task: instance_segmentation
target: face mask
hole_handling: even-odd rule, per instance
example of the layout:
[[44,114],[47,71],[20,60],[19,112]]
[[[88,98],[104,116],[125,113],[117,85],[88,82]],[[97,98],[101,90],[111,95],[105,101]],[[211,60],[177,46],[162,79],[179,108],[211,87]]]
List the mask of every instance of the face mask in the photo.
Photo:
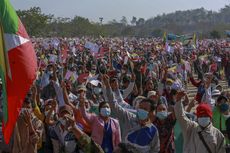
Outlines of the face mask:
[[198,123],[201,127],[205,127],[209,125],[210,123],[210,117],[202,117],[198,118]]
[[91,71],[92,74],[96,74],[96,71],[94,70]]
[[85,109],[87,113],[88,112],[90,111],[90,107],[89,107]]
[[53,71],[47,71],[47,74],[52,75],[53,73]]
[[170,90],[171,88],[171,86],[170,85],[166,85],[166,89]]
[[25,108],[21,108],[21,113],[25,113],[23,112],[28,111],[30,113],[32,113],[32,109]]
[[94,89],[94,93],[98,95],[102,92],[102,89],[97,87],[95,88]]
[[223,114],[224,118],[228,119],[230,116],[230,115],[224,115]]
[[175,75],[172,75],[172,77],[174,80],[177,79],[177,74],[173,74]]
[[62,118],[59,119],[59,120],[62,125],[65,126],[66,124],[66,120]]
[[111,112],[111,109],[109,108],[101,108],[100,113],[103,117],[106,117],[110,116]]
[[220,110],[221,112],[225,112],[229,110],[229,105],[226,103],[224,103],[220,105]]
[[166,111],[162,111],[164,112],[157,112],[156,116],[161,120],[163,120],[167,118],[168,116],[168,112]]
[[120,71],[124,74],[126,71],[124,70]]
[[137,116],[139,120],[146,120],[148,117],[149,112],[147,112],[147,111],[142,109],[138,109],[137,112]]
[[120,79],[121,76],[121,73],[117,73],[117,75]]
[[154,61],[152,60],[150,60],[150,62],[152,65]]
[[[49,114],[50,110],[49,110],[45,112],[45,116],[47,116]],[[51,116],[52,117],[56,114],[54,113],[56,112],[52,111]]]

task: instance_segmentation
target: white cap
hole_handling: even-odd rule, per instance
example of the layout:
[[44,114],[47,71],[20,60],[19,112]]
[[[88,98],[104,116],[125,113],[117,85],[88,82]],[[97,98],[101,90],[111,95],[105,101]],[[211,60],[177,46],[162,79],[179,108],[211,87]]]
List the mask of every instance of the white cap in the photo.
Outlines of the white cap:
[[139,106],[139,104],[143,99],[147,98],[143,96],[139,96],[137,97],[133,100],[133,106],[136,110]]
[[148,98],[150,98],[152,96],[156,96],[156,91],[149,91],[147,97]]
[[218,90],[216,89],[212,91],[212,96],[217,96],[221,95],[221,92]]
[[95,86],[98,86],[98,84],[102,83],[98,80],[91,80],[90,83],[91,84]]

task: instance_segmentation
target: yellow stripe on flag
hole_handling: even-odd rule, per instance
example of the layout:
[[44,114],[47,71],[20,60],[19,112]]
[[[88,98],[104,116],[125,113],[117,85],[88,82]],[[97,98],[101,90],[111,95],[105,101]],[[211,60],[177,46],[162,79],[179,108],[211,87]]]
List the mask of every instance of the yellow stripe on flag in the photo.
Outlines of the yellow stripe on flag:
[[6,56],[4,44],[4,34],[3,29],[1,23],[0,26],[0,67],[3,73],[5,78],[3,79],[6,80],[7,71],[7,67],[6,62],[7,62],[6,60]]
[[5,52],[4,37],[4,33],[3,28],[1,22],[0,23],[0,75],[2,82],[2,90],[3,102],[2,100],[3,108],[3,120],[5,124],[6,124],[8,120],[8,116],[7,99],[7,93],[6,89],[7,91],[6,82],[7,78],[6,77],[11,73],[7,73],[10,72],[8,68],[9,64],[8,63],[8,58],[6,50]]
[[0,67],[2,70],[4,74],[6,80],[6,78],[7,74],[9,78],[11,78],[11,74],[9,62],[8,57],[7,51],[5,49],[4,36],[4,32],[3,27],[0,21]]

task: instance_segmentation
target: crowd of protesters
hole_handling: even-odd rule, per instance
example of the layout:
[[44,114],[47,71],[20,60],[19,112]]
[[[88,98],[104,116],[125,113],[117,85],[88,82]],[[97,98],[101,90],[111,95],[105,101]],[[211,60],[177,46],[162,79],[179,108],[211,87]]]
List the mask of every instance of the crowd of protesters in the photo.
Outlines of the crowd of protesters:
[[[185,44],[179,41],[165,41],[160,38],[85,38],[33,38],[32,41],[36,52],[38,64],[37,78],[26,97],[21,110],[9,145],[5,145],[0,133],[0,152],[25,153],[152,153],[220,153],[229,152],[230,136],[230,120],[229,105],[230,93],[226,87],[230,88],[230,42],[226,40],[200,40],[195,42],[189,39]],[[189,88],[191,84],[198,88],[195,97],[189,98]],[[226,86],[221,86],[219,81],[226,81]],[[0,83],[0,96],[1,94],[1,81]]]

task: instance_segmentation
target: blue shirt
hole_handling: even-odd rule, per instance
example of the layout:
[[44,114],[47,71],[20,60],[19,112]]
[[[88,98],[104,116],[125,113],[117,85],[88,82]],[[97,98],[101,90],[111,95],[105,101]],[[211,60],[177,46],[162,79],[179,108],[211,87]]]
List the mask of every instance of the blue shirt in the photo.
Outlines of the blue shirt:
[[110,121],[107,123],[105,123],[104,128],[104,134],[102,144],[101,146],[105,153],[112,153],[113,151],[112,135],[111,121],[110,123]]

